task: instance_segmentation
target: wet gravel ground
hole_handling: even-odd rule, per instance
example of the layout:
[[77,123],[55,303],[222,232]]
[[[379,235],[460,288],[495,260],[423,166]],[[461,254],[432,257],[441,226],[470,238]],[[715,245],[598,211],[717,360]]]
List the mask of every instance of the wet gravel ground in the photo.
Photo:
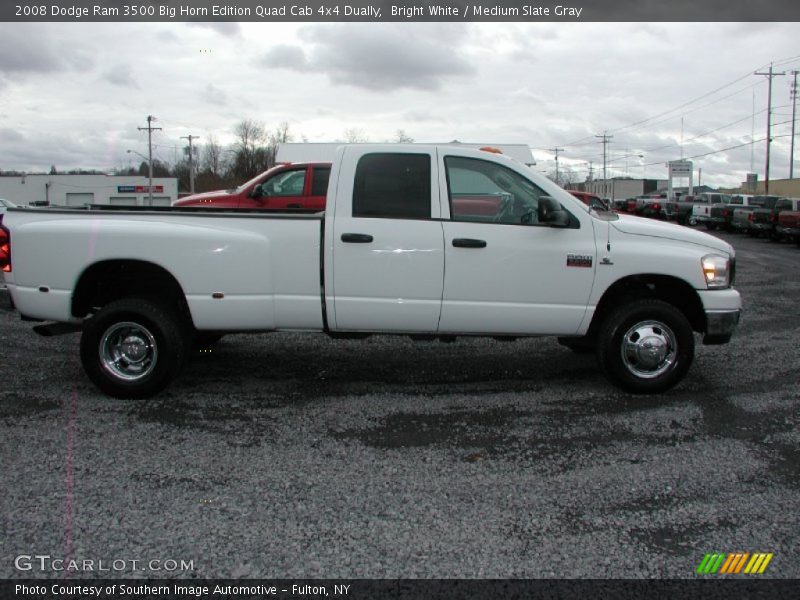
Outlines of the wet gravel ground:
[[[728,346],[698,347],[696,361],[686,380],[667,394],[639,398],[612,388],[599,373],[592,357],[574,355],[550,338],[507,342],[466,338],[450,344],[378,336],[362,341],[333,341],[322,335],[227,336],[211,353],[199,353],[169,390],[151,401],[118,401],[101,396],[79,368],[77,335],[41,339],[13,312],[0,310],[0,577],[59,576],[50,568],[19,571],[13,562],[20,554],[127,564],[103,575],[173,577],[440,577],[444,578],[633,577],[691,577],[706,552],[771,552],[775,555],[764,576],[799,578],[800,500],[800,351],[800,248],[722,233],[738,248],[738,286],[746,307],[738,333]],[[169,570],[169,560],[193,561],[193,571]],[[162,560],[162,571],[137,571],[150,560]]]

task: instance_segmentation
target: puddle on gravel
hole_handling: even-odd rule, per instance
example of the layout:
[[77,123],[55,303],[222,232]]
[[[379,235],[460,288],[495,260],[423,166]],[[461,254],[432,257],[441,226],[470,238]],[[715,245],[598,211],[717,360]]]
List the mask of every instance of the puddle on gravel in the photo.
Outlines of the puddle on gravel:
[[232,446],[259,446],[263,440],[269,438],[276,418],[262,414],[256,414],[241,406],[216,402],[199,405],[194,405],[172,398],[173,399],[150,401],[134,412],[142,421],[182,428],[187,428],[225,435],[225,442]]
[[0,419],[32,417],[38,414],[59,409],[61,408],[62,404],[55,400],[42,398],[37,396],[23,395],[12,393],[0,394]]
[[696,545],[707,538],[709,533],[723,529],[729,529],[734,527],[734,522],[722,518],[718,523],[714,524],[691,526],[668,526],[653,528],[637,528],[631,529],[630,534],[632,538],[645,546],[648,551],[660,552],[674,556],[683,556],[696,553]]
[[502,408],[476,412],[468,411],[457,411],[445,413],[425,414],[403,412],[391,415],[383,419],[382,425],[369,429],[334,432],[332,436],[339,439],[356,439],[369,446],[380,448],[404,448],[443,445],[468,448],[473,447],[492,448],[507,439],[508,431],[514,421],[520,418],[531,416],[532,413],[508,408]]

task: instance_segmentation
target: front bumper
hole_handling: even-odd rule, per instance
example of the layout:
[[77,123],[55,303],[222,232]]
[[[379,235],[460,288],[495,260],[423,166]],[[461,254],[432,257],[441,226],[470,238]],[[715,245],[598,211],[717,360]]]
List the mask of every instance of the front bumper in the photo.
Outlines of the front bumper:
[[777,234],[783,235],[789,237],[800,237],[800,227],[789,227],[777,225],[775,229]]
[[723,311],[706,311],[706,331],[703,340],[703,345],[711,345],[724,344],[729,342],[739,322],[741,310],[727,310]]
[[706,328],[704,333],[703,344],[708,345],[724,344],[729,342],[739,322],[741,313],[741,298],[737,290],[730,288],[723,290],[703,290],[697,292],[703,304],[706,320]]

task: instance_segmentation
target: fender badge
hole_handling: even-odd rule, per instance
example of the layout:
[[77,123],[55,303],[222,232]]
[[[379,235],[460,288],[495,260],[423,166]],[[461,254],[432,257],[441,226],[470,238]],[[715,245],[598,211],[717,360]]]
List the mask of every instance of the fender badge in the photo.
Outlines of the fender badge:
[[568,254],[566,263],[568,267],[578,267],[591,268],[593,263],[593,257],[590,255],[584,255]]

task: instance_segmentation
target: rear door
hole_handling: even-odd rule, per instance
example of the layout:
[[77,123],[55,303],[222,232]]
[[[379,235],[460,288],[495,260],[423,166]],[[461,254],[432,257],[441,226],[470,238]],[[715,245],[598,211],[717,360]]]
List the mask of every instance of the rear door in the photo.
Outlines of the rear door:
[[443,233],[439,205],[439,190],[435,176],[436,147],[415,147],[413,152],[396,152],[392,146],[361,148],[354,146],[343,150],[335,207],[330,207],[325,217],[334,219],[332,240],[326,240],[326,246],[332,249],[332,289],[326,290],[334,310],[328,316],[331,329],[350,331],[435,332],[439,322],[444,274]]

